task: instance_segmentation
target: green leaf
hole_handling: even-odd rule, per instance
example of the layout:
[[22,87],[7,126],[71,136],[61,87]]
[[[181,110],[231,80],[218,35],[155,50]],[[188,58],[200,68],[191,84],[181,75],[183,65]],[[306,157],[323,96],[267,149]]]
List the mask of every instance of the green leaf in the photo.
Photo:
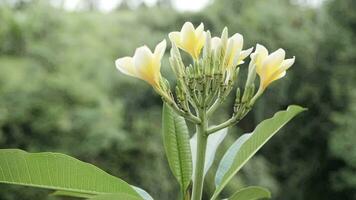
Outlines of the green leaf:
[[56,191],[50,195],[57,196],[63,196],[70,197],[83,198],[87,199],[85,198],[90,198],[96,196],[92,194],[81,193],[77,192],[65,191]]
[[166,153],[169,165],[172,172],[178,181],[184,194],[189,185],[191,181],[192,175],[192,162],[191,151],[189,143],[189,134],[187,126],[185,120],[174,112],[168,105],[164,104],[163,109],[163,115],[162,119],[163,125],[163,140]]
[[115,193],[111,194],[106,194],[98,195],[94,197],[90,198],[90,200],[142,200],[142,199],[135,196],[129,195],[130,194],[118,193]]
[[148,193],[144,190],[138,187],[131,185],[134,190],[145,200],[153,200],[153,199],[150,195],[149,193]]
[[266,189],[262,187],[256,186],[251,186],[242,189],[233,194],[228,200],[253,200],[270,199],[271,197],[271,193]]
[[0,183],[14,184],[19,185],[35,187],[58,190],[63,194],[67,191],[67,194],[79,194],[94,195],[108,193],[123,193],[138,197],[140,197],[133,188],[127,183],[120,179],[110,175],[102,170],[92,165],[63,154],[46,152],[47,153],[28,153],[24,151],[16,149],[2,149],[0,152]]
[[[229,129],[225,128],[215,133],[209,135],[208,137],[206,154],[205,159],[204,170],[204,175],[203,173],[204,177],[212,165],[215,157],[216,151],[219,146],[224,139],[227,134],[228,130]],[[192,152],[193,168],[193,174],[194,174],[196,155],[197,144],[197,140],[196,133],[190,140],[190,144]]]
[[264,144],[280,129],[288,122],[299,113],[305,110],[307,110],[299,106],[294,105],[287,107],[287,110],[283,111],[277,112],[272,118],[265,120],[258,125],[252,133],[242,135],[228,150],[223,157],[219,165],[218,169],[216,173],[215,181],[216,189],[212,198],[212,199],[216,199],[218,195],[227,184],[233,177],[243,166]]

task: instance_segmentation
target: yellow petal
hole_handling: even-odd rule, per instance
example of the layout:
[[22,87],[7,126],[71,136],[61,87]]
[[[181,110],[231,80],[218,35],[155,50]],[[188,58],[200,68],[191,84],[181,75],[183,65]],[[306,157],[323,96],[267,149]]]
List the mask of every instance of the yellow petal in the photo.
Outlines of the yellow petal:
[[269,55],[263,62],[262,64],[263,68],[263,72],[262,73],[272,74],[274,72],[279,68],[283,61],[285,57],[285,52],[283,49],[279,49]]
[[194,48],[194,43],[196,39],[195,30],[193,24],[189,22],[186,22],[183,26],[181,32],[181,41],[182,45],[184,45],[186,49],[193,50]]
[[255,52],[251,54],[251,58],[254,63],[255,61],[256,67],[256,71],[261,77],[262,73],[262,62],[268,55],[268,50],[262,45],[258,44],[257,43]]
[[285,76],[286,72],[286,70],[290,68],[294,63],[295,61],[295,57],[292,57],[294,58],[284,60],[281,65],[273,74],[268,77],[268,82],[269,82],[268,84],[272,83],[272,82],[281,78]]
[[159,74],[160,64],[155,61],[154,53],[153,55],[151,51],[147,46],[144,46],[137,49],[133,58],[134,64],[135,67],[137,72],[137,76],[142,79],[154,86],[157,86],[158,82]]
[[201,50],[205,42],[205,38],[204,25],[200,24],[196,30],[191,22],[186,22],[183,26],[180,32],[173,32],[169,34],[169,37],[172,42],[176,44],[176,46],[180,48],[190,54],[194,59],[198,59]]
[[201,50],[203,47],[206,41],[206,32],[202,32],[201,34],[197,35],[197,45],[194,47],[196,47],[195,50],[196,57],[199,57]]
[[286,74],[286,70],[290,68],[294,63],[295,59],[295,57],[294,57],[290,59],[283,60],[281,65],[278,67],[279,68],[267,77],[265,79],[264,87],[266,87],[274,81],[279,79],[285,76]]
[[279,79],[285,76],[286,75],[286,71],[282,71],[281,73],[277,73],[271,76],[264,80],[263,81],[263,86],[261,87],[265,88],[269,85],[274,81]]
[[128,75],[132,76],[137,77],[137,73],[135,67],[134,68],[133,58],[131,57],[122,57],[124,58],[120,58],[115,61],[115,64],[118,70],[127,75]]
[[137,68],[143,68],[143,66],[147,65],[152,61],[153,55],[150,49],[146,46],[142,46],[142,47],[137,48],[134,55],[133,60],[134,60],[134,64],[138,71],[141,71]]

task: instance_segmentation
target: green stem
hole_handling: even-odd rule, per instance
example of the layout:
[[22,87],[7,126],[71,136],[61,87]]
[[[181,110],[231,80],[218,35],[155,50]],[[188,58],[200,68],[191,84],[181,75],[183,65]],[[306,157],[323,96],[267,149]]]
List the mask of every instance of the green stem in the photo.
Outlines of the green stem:
[[197,136],[197,143],[196,160],[196,164],[194,172],[193,190],[192,193],[192,200],[200,200],[202,199],[202,195],[204,179],[204,172],[205,158],[207,142],[207,131],[208,123],[206,117],[206,110],[202,110],[199,114],[201,121],[201,123],[196,126]]

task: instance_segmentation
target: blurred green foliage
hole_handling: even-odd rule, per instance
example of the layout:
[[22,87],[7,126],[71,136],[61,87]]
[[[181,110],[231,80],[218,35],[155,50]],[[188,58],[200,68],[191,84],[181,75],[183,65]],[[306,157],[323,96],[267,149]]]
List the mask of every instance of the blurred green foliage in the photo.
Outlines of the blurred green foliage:
[[[168,32],[179,29],[185,20],[197,24],[202,22],[216,35],[226,25],[231,33],[238,32],[244,35],[246,49],[257,42],[265,45],[272,50],[281,47],[287,50],[287,57],[296,56],[297,60],[285,78],[272,84],[251,114],[236,128],[232,128],[223,148],[217,153],[220,158],[227,145],[232,143],[242,132],[250,132],[258,122],[290,104],[298,104],[308,107],[309,111],[282,130],[243,170],[242,174],[235,179],[227,190],[231,192],[244,185],[263,185],[273,190],[273,199],[304,200],[338,199],[349,200],[356,199],[356,151],[355,144],[356,92],[354,88],[356,75],[356,36],[355,16],[356,4],[354,0],[328,0],[320,7],[313,8],[285,0],[216,0],[212,5],[198,13],[178,13],[164,3],[149,8],[142,6],[132,11],[125,5],[110,13],[102,13],[91,9],[78,12],[69,12],[52,6],[46,1],[25,1],[12,5],[0,2],[0,148],[19,148],[33,152],[44,151],[55,151],[65,153],[97,165],[107,171],[147,190],[157,199],[173,199],[177,194],[177,186],[170,172],[164,155],[161,136],[161,100],[146,83],[118,73],[114,66],[114,60],[119,57],[131,55],[136,47],[145,44],[151,47],[167,36]],[[0,199],[8,200],[23,199],[51,199],[46,191],[0,185]],[[215,123],[231,114],[232,99],[227,101],[225,108],[216,115]],[[172,78],[166,57],[162,68],[164,76]],[[210,193],[213,189],[213,178],[209,173],[206,184]]]

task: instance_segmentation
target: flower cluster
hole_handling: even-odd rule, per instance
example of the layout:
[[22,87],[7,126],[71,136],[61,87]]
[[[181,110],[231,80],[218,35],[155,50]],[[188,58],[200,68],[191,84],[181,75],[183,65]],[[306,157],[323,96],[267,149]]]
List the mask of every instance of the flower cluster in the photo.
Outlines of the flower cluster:
[[[200,24],[196,29],[191,22],[186,22],[183,26],[180,32],[170,32],[169,37],[172,44],[169,61],[172,69],[177,79],[177,84],[174,95],[170,88],[168,81],[161,75],[160,71],[162,58],[166,48],[166,41],[164,40],[158,44],[153,52],[146,46],[137,48],[133,57],[124,57],[116,60],[116,66],[122,73],[139,78],[149,83],[162,97],[164,101],[180,114],[190,120],[198,123],[198,119],[190,110],[190,106],[198,110],[206,110],[209,115],[221,104],[234,87],[234,83],[238,80],[239,65],[243,64],[245,59],[250,55],[250,60],[247,78],[243,93],[237,87],[234,111],[234,119],[235,121],[244,116],[256,100],[272,82],[281,78],[286,75],[286,70],[293,65],[295,58],[285,59],[285,50],[279,49],[269,54],[268,50],[263,45],[257,44],[254,53],[253,48],[243,49],[243,36],[237,33],[229,37],[227,28],[224,29],[220,37],[211,37],[210,31],[204,31],[204,25]],[[192,63],[188,64],[184,63],[179,48],[192,57]],[[256,93],[254,85],[256,74],[259,76],[259,87]]]

